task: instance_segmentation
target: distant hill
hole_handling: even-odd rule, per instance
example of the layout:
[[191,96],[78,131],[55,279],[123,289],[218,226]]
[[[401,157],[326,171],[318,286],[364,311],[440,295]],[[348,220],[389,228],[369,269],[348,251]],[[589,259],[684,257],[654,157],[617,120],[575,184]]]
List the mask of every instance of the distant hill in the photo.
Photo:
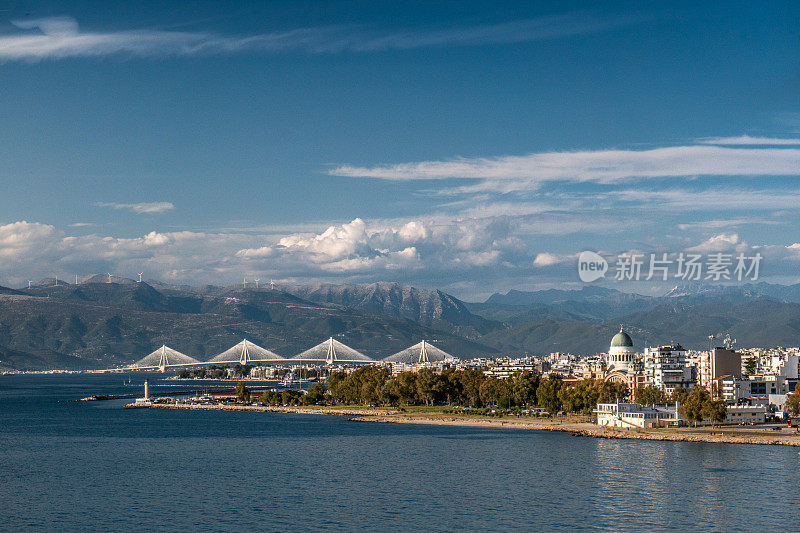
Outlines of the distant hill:
[[567,290],[553,289],[528,292],[512,290],[505,294],[494,294],[482,303],[472,303],[466,304],[471,311],[488,319],[505,322],[511,325],[537,320],[552,318],[575,320],[605,319],[620,316],[654,307],[658,302],[651,297],[644,296],[601,287],[587,286],[579,290]]
[[281,291],[265,289],[221,288],[186,291],[180,288],[163,288],[159,290],[146,283],[89,283],[37,286],[0,297],[0,337],[15,356],[10,361],[18,368],[41,366],[37,359],[41,353],[78,357],[85,367],[107,366],[135,361],[163,343],[202,360],[211,357],[245,338],[283,355],[292,356],[332,335],[372,357],[382,358],[424,339],[431,341],[456,356],[471,357],[495,353],[495,349],[464,337],[422,325],[409,319],[363,312],[337,305],[309,301]]
[[134,361],[164,343],[203,361],[246,338],[282,355],[291,356],[332,336],[375,358],[382,358],[425,339],[457,357],[548,353],[558,351],[586,354],[603,352],[621,323],[632,336],[637,347],[677,342],[691,348],[706,348],[709,334],[729,334],[745,346],[800,346],[800,305],[797,286],[754,284],[734,287],[680,285],[662,296],[650,297],[597,287],[585,287],[580,290],[515,291],[493,296],[483,303],[466,303],[443,292],[388,283],[301,286],[283,290],[209,286],[193,287],[144,282],[98,275],[76,285],[53,280],[18,290],[0,287],[0,368],[80,368],[105,367]]
[[497,323],[472,313],[464,302],[439,290],[421,289],[388,282],[379,282],[370,284],[342,285],[323,284],[317,285],[291,287],[287,289],[291,293],[310,301],[335,304],[371,314],[406,318],[427,326],[469,338],[474,338],[500,327]]
[[0,294],[14,295],[18,295],[23,294],[22,292],[14,289],[9,288],[4,286],[0,286]]
[[74,356],[64,355],[49,351],[38,351],[31,353],[21,352],[0,346],[0,370],[76,370],[90,368],[95,366],[92,361],[86,361]]
[[516,324],[504,330],[490,333],[482,337],[480,341],[506,352],[542,354],[558,351],[586,354],[605,352],[611,338],[622,323],[638,348],[678,342],[688,348],[707,349],[709,334],[719,335],[729,333],[738,340],[739,346],[800,346],[800,304],[781,302],[762,297],[755,297],[751,300],[737,301],[704,297],[703,301],[696,301],[695,295],[664,302],[658,298],[658,304],[647,310],[609,319],[591,319],[579,320],[560,318],[544,318]]

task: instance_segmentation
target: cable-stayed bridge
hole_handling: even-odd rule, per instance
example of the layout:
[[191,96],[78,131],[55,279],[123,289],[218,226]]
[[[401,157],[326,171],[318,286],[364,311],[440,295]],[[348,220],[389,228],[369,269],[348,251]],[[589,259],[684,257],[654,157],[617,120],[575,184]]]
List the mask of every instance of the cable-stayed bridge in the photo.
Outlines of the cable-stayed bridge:
[[382,361],[387,362],[416,363],[457,361],[454,357],[424,340],[417,344],[382,360],[374,359],[358,351],[331,337],[327,340],[293,357],[283,357],[246,339],[206,361],[201,361],[164,345],[146,356],[125,368],[132,370],[164,370],[171,368],[226,364],[275,363],[323,363],[327,365],[342,363],[364,364]]
[[424,340],[419,343],[384,359],[383,362],[408,363],[447,362],[452,362],[458,360],[455,357],[427,342]]
[[351,363],[358,363],[375,362],[375,360],[348,346],[336,340],[331,337],[327,340],[303,352],[292,358],[292,360],[300,361],[319,362],[324,362],[330,364],[342,362]]
[[245,339],[243,341],[210,359],[207,363],[239,363],[243,365],[252,362],[283,361],[286,359],[271,351],[261,347]]

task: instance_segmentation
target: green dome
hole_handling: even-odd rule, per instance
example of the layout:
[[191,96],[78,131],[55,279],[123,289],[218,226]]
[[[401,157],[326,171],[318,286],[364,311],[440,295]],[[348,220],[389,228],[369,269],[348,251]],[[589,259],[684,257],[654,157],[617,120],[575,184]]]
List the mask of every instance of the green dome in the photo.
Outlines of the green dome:
[[633,342],[630,336],[621,329],[620,328],[620,332],[615,335],[612,339],[611,343],[611,347],[633,347]]

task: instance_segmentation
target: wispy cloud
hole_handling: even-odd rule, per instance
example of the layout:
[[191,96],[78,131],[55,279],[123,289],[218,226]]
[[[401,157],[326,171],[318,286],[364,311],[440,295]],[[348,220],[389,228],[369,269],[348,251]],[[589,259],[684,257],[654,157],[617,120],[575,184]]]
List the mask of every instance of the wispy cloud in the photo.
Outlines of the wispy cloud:
[[696,142],[704,144],[736,146],[736,145],[749,146],[769,146],[792,145],[800,145],[800,139],[793,138],[753,137],[746,135],[735,137],[720,137],[701,139]]
[[437,28],[418,28],[395,30],[376,30],[352,26],[337,26],[306,28],[243,36],[223,35],[210,32],[186,32],[144,29],[109,32],[80,32],[77,21],[68,17],[59,17],[17,21],[12,22],[20,29],[37,31],[1,36],[0,41],[0,60],[32,60],[103,56],[118,54],[138,56],[184,56],[206,54],[229,54],[243,52],[276,53],[297,51],[309,53],[363,52],[431,47],[460,46],[528,42],[603,32],[648,21],[649,17],[634,15],[608,16],[590,13],[571,13],[562,15],[491,24]]
[[734,219],[710,220],[689,223],[678,224],[678,228],[682,230],[715,230],[747,225],[780,225],[784,223],[776,220],[771,220],[760,218],[738,218]]
[[637,151],[631,150],[614,150],[537,153],[521,156],[510,156],[491,158],[467,158],[439,161],[429,161],[374,167],[340,166],[329,171],[331,175],[401,181],[459,179],[481,180],[478,184],[458,188],[453,191],[463,193],[496,192],[503,193],[527,191],[545,182],[589,182],[611,184],[632,179],[709,176],[800,176],[800,149],[786,148],[731,148],[718,146],[690,145]]
[[630,203],[638,206],[665,207],[672,211],[705,211],[714,209],[721,210],[794,210],[800,203],[800,190],[776,190],[766,189],[758,190],[734,188],[715,188],[703,190],[696,190],[685,188],[676,188],[657,191],[637,189],[628,189],[618,190],[595,196],[596,201],[607,201],[615,203],[622,202]]
[[153,214],[162,213],[174,210],[174,204],[170,202],[135,203],[119,203],[97,202],[94,205],[98,207],[105,207],[117,210],[129,210],[137,214]]

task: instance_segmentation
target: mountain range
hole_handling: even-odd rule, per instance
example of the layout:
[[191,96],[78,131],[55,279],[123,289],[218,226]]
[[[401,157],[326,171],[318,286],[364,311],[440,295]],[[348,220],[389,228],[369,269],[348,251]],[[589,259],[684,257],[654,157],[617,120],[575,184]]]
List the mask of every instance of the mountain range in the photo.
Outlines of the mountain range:
[[610,337],[623,325],[638,347],[679,342],[688,348],[707,348],[709,335],[730,333],[743,346],[800,345],[800,284],[787,286],[762,283],[737,286],[680,285],[661,296],[645,296],[592,285],[576,290],[511,291],[491,296],[483,302],[468,303],[439,290],[405,286],[389,282],[339,285],[323,284],[272,288],[202,286],[196,287],[144,282],[98,274],[72,284],[50,279],[19,289],[0,287],[0,369],[95,368],[130,363],[164,344],[203,361],[245,338],[288,357],[332,336],[372,357],[383,358],[425,338],[458,357],[531,354],[545,354],[556,351],[586,354],[606,351]]

